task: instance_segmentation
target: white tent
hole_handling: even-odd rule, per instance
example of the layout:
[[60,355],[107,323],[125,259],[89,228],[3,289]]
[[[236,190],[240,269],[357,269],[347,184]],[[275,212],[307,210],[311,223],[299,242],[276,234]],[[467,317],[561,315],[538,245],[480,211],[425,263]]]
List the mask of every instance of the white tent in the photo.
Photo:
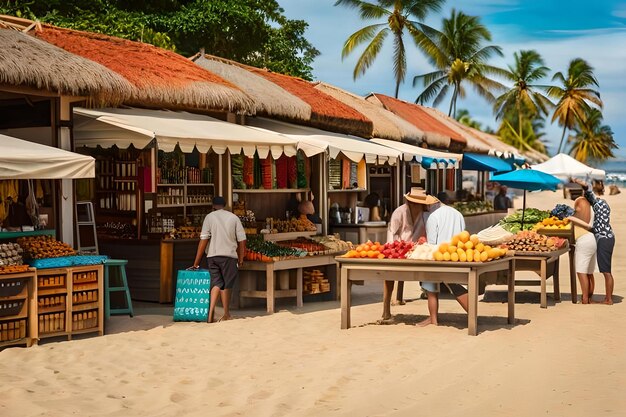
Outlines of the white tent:
[[91,157],[48,146],[35,143],[0,134],[0,179],[68,179],[91,178],[95,177],[95,160]]
[[566,181],[569,177],[587,177],[592,179],[605,180],[605,171],[588,166],[566,154],[560,153],[546,161],[532,166],[533,169],[554,175]]
[[260,158],[265,158],[271,153],[274,158],[280,157],[283,153],[288,156],[294,156],[299,148],[308,156],[323,152],[324,148],[309,144],[298,146],[298,140],[273,132],[264,132],[241,125],[226,122],[207,116],[190,113],[132,108],[111,108],[94,110],[75,107],[74,141],[76,146],[96,147],[95,146],[109,147],[116,145],[121,148],[126,148],[132,144],[141,150],[155,140],[159,149],[172,152],[178,143],[183,152],[190,153],[195,146],[202,153],[212,150],[221,155],[228,149],[231,154],[239,154],[242,150],[246,156],[253,156],[257,150]]
[[354,162],[360,162],[364,157],[367,163],[382,163],[387,162],[394,165],[401,156],[399,151],[378,144],[371,141],[353,136],[331,132],[309,127],[301,126],[273,120],[258,117],[256,118],[249,118],[247,121],[251,127],[257,128],[260,131],[269,131],[278,132],[293,139],[297,140],[300,146],[322,146],[327,150],[331,158],[335,158],[341,153],[347,158]]

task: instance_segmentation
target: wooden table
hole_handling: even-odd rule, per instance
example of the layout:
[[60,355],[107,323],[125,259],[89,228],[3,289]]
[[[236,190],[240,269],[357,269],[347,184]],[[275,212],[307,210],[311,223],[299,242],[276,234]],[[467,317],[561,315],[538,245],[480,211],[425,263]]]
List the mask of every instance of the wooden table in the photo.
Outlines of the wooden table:
[[572,303],[577,303],[577,278],[575,268],[575,241],[573,227],[566,229],[547,229],[543,228],[536,231],[539,233],[548,236],[559,237],[567,239],[569,244],[569,250],[568,255],[569,259],[570,281]]
[[[540,304],[541,308],[547,308],[546,279],[553,276],[554,290],[554,297],[556,301],[560,301],[559,266],[559,259],[561,255],[569,252],[570,248],[566,247],[555,251],[547,252],[534,252],[526,254],[523,252],[516,252],[514,257],[516,261],[515,267],[517,271],[532,271],[536,273],[540,276],[540,283],[541,289]],[[537,285],[537,281],[533,280],[516,280],[515,285]],[[576,294],[576,283],[574,280],[572,294]]]
[[477,315],[479,279],[480,275],[487,272],[507,271],[508,295],[508,324],[514,324],[514,309],[515,261],[514,257],[507,257],[487,262],[445,262],[391,259],[382,259],[378,260],[368,259],[335,257],[340,266],[341,286],[341,328],[346,329],[350,328],[351,289],[353,282],[370,280],[377,281],[393,280],[398,281],[432,281],[434,277],[439,282],[464,284],[468,286],[469,299],[468,312],[468,335],[477,335]]
[[[250,261],[245,261],[240,271],[264,271],[266,280],[266,291],[252,290],[242,290],[238,293],[240,297],[256,298],[265,298],[267,301],[267,312],[271,314],[275,311],[275,298],[295,297],[296,301],[297,307],[302,307],[303,303],[303,268],[329,266],[329,265],[336,266],[334,255],[320,255],[318,256],[308,256],[299,258],[276,261],[272,262]],[[275,288],[276,272],[285,270],[296,270],[296,289],[283,289],[279,290]]]

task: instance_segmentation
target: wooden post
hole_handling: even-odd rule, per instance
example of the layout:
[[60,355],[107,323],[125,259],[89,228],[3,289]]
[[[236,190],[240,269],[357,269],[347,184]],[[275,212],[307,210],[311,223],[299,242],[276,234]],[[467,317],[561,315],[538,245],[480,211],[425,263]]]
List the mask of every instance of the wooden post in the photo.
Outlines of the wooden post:
[[478,292],[478,275],[476,269],[472,269],[468,273],[468,288],[469,292],[468,297],[468,334],[474,336],[477,334],[477,314]]
[[511,258],[509,261],[508,276],[508,324],[514,324],[514,319],[515,297],[515,259]]

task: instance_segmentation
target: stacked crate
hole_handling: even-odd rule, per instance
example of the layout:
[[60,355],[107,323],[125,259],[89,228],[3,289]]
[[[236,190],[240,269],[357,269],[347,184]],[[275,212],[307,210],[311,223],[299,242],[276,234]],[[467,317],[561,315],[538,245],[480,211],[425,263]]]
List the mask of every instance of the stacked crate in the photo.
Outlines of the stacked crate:
[[34,288],[34,282],[35,274],[34,270],[24,272],[5,274],[0,275],[0,347],[21,344],[31,345],[36,338],[36,327],[30,319],[33,314],[34,307],[30,301],[35,298],[33,294]]
[[323,272],[314,268],[313,270],[307,270],[303,271],[303,290],[304,294],[317,294],[321,293],[330,292],[330,285],[329,280],[325,277]]

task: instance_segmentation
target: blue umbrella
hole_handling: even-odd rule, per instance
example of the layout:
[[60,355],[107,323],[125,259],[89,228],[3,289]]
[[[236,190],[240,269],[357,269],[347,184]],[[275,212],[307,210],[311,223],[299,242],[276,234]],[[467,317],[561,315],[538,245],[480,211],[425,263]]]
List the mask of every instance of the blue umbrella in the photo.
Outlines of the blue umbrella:
[[523,199],[523,208],[521,224],[523,229],[524,219],[524,214],[526,206],[526,191],[550,190],[555,191],[561,180],[554,176],[543,172],[531,169],[520,169],[503,174],[492,176],[491,180],[510,187],[524,190]]

